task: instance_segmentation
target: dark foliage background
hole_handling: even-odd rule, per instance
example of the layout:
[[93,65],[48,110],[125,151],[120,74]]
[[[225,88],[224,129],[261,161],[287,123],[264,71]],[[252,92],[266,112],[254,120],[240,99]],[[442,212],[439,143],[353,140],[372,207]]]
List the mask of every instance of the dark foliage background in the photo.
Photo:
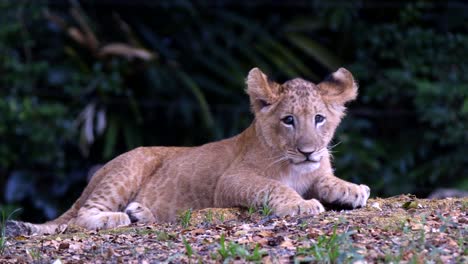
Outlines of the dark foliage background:
[[337,133],[335,160],[337,174],[346,179],[370,185],[374,195],[385,196],[410,192],[423,197],[436,187],[468,188],[468,131],[468,5],[461,1],[218,1],[5,1],[0,2],[0,202],[5,210],[20,207],[24,208],[21,219],[41,221],[55,216],[71,205],[85,186],[88,173],[94,165],[104,163],[119,154],[140,145],[196,145],[233,135],[246,128],[252,119],[244,89],[244,78],[249,69],[257,66],[279,82],[298,76],[317,82],[342,65],[350,69],[360,84],[360,98],[349,106],[349,113]]

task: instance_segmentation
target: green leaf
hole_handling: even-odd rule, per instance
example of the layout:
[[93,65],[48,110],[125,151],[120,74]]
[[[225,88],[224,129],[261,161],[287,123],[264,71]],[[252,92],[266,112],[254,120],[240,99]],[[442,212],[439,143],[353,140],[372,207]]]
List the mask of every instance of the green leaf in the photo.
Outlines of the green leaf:
[[214,132],[214,133],[217,137],[220,133],[217,130],[214,125],[214,120],[208,104],[205,97],[202,92],[200,88],[195,81],[191,78],[184,72],[181,70],[177,72],[177,73],[180,78],[180,79],[190,90],[195,97],[198,103],[201,110],[201,115],[206,127]]
[[235,83],[239,80],[232,76],[232,75],[230,70],[228,69],[221,63],[211,57],[209,58],[206,57],[201,54],[192,54],[193,58],[194,58],[201,63],[200,64],[205,66],[208,70],[216,74],[223,79],[229,82],[230,83]]
[[[299,59],[291,50],[287,48],[279,42],[271,39],[267,39],[269,40],[266,40],[271,47],[277,52],[282,55],[295,67],[303,74],[304,74],[310,79],[319,80],[320,78],[316,74],[312,73],[309,69],[303,62],[303,60]],[[296,77],[298,76],[293,76]]]
[[228,75],[231,76],[236,84],[240,84],[240,82],[243,82],[244,76],[245,73],[243,72],[238,59],[233,57],[230,52],[227,52],[225,48],[221,48],[216,45],[215,46],[212,42],[211,48],[210,48],[212,53],[220,60],[221,60],[224,65],[223,69],[224,68],[228,68],[227,69],[229,73]]
[[300,35],[294,34],[288,34],[287,36],[290,42],[297,47],[307,54],[315,59],[331,71],[335,71],[337,69],[343,64],[338,57],[337,57],[330,51],[322,45],[315,41],[309,38]]
[[290,77],[299,75],[297,71],[292,68],[286,59],[285,59],[277,53],[275,52],[270,51],[266,48],[265,47],[260,45],[256,45],[255,48],[258,52],[262,53],[265,57],[266,58],[273,62],[276,67],[276,68],[280,69],[284,72]]
[[107,128],[105,139],[103,155],[105,159],[107,159],[111,158],[115,151],[115,146],[117,141],[118,129],[117,123],[115,119],[111,118],[109,121],[109,124]]
[[418,202],[414,200],[410,200],[412,201],[405,202],[402,206],[402,208],[407,209],[405,210],[413,209],[417,209],[418,207]]
[[128,149],[131,149],[141,146],[141,138],[139,134],[139,133],[136,132],[136,127],[137,126],[133,125],[132,126],[127,124],[123,127],[124,136],[126,144]]
[[312,32],[317,30],[323,27],[322,22],[319,20],[313,20],[309,18],[305,17],[294,18],[290,23],[286,24],[283,30],[287,32]]
[[465,98],[465,99],[462,106],[461,111],[462,114],[467,114],[468,112],[468,98]]

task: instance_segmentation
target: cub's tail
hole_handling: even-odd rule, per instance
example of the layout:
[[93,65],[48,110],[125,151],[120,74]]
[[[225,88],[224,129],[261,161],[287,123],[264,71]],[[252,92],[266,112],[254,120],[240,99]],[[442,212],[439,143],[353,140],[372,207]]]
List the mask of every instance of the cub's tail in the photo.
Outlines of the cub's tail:
[[17,221],[10,220],[5,222],[5,233],[6,237],[13,237],[23,235],[33,235],[54,234],[63,232],[67,228],[67,224],[71,219],[76,212],[75,205],[73,207],[56,219],[42,224],[34,224],[25,222]]
[[11,220],[6,222],[5,231],[6,237],[14,237],[22,235],[34,235],[53,234],[62,232],[66,229],[67,225],[62,223],[62,225],[45,223],[46,224],[34,224],[25,222],[17,221],[13,221]]
[[12,237],[22,235],[33,235],[54,234],[63,232],[68,226],[68,223],[77,216],[79,210],[86,200],[96,187],[106,175],[106,170],[97,170],[92,177],[89,183],[86,187],[81,195],[71,208],[59,217],[55,219],[45,223],[41,224],[36,224],[18,221],[7,221],[5,225],[5,235],[8,237]]

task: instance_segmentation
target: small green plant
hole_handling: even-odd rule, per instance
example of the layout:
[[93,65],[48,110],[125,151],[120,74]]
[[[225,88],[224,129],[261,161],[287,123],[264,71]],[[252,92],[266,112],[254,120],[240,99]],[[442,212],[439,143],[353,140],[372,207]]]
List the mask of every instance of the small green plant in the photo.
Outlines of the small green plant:
[[266,217],[266,216],[270,216],[271,215],[273,211],[272,208],[267,205],[266,205],[262,206],[262,207],[260,211],[262,215]]
[[184,236],[182,239],[186,250],[186,255],[190,258],[191,258],[193,254],[193,250],[190,244],[186,239]]
[[26,253],[32,258],[33,262],[38,262],[40,261],[42,257],[41,256],[40,250],[37,248],[32,248],[30,249],[26,249]]
[[399,253],[397,254],[393,254],[395,253],[389,252],[385,253],[384,260],[385,263],[400,263],[403,258],[403,252],[402,248],[399,248]]
[[439,231],[442,232],[446,232],[446,230],[452,227],[456,226],[456,223],[455,223],[450,215],[446,217],[444,217],[440,212],[439,214],[438,212],[437,217],[441,220],[442,224],[439,228]]
[[460,258],[463,256],[467,256],[468,254],[468,246],[467,248],[468,242],[467,234],[468,229],[466,226],[465,229],[459,233],[458,243],[460,250],[461,254]]
[[188,209],[181,214],[180,219],[180,224],[181,224],[183,228],[187,228],[189,226],[192,215],[192,209]]
[[[363,259],[363,256],[357,252],[357,248],[353,246],[350,236],[353,232],[348,232],[341,234],[336,234],[336,225],[331,236],[322,235],[317,238],[317,243],[309,247],[297,249],[297,255],[306,256],[307,261],[315,262],[334,263],[338,263],[347,262],[351,260],[356,260]],[[304,260],[303,258],[300,259]]]
[[151,229],[141,228],[134,228],[133,231],[134,232],[139,235],[146,235],[151,234],[155,231]]
[[271,215],[273,213],[273,209],[272,208],[269,204],[269,195],[267,195],[264,200],[260,209],[260,211],[261,215],[266,217],[267,216]]
[[268,253],[264,252],[266,251],[260,250],[260,246],[261,245],[257,244],[252,252],[246,259],[249,261],[255,261],[253,262],[261,261],[262,257]]
[[420,230],[419,235],[419,240],[414,240],[419,242],[416,245],[416,247],[420,247],[421,252],[424,248],[426,243],[426,238],[424,226],[425,226],[427,222],[426,220],[426,216],[424,214],[421,219],[421,223],[422,227]]
[[219,247],[218,252],[222,259],[226,259],[229,255],[229,253],[226,247],[225,242],[225,236],[223,233],[220,238],[220,249]]
[[[218,250],[218,254],[223,261],[239,258],[244,259],[248,261],[257,262],[261,261],[262,257],[267,254],[265,251],[261,250],[259,244],[256,245],[252,252],[251,252],[243,246],[232,242],[226,243],[224,234],[222,234],[220,240],[220,247]],[[217,258],[217,257],[212,255],[212,259],[213,257]]]
[[250,218],[255,212],[256,210],[256,207],[253,205],[250,205],[248,208],[247,212]]
[[208,210],[204,216],[204,222],[209,223],[207,224],[211,224],[213,221],[213,214],[212,210]]
[[468,209],[468,201],[464,200],[462,202],[461,210],[463,211],[467,211]]
[[2,219],[1,226],[0,243],[0,255],[3,255],[4,252],[6,247],[6,221],[5,221],[6,219],[4,211],[2,211]]
[[221,213],[217,214],[217,217],[220,222],[224,222],[225,221],[225,217],[224,213]]
[[308,226],[308,222],[307,221],[303,221],[298,225],[300,229],[301,230],[305,230]]
[[15,210],[8,214],[2,208],[1,213],[0,233],[0,255],[2,255],[6,249],[7,243],[6,245],[7,240],[6,235],[6,222],[10,220],[13,216],[13,215],[21,210],[20,208],[15,209]]
[[213,252],[212,253],[211,251],[210,256],[212,260],[216,260],[218,257],[217,253]]
[[157,240],[161,241],[165,241],[174,239],[174,235],[169,233],[165,231],[158,231],[157,230],[156,235]]

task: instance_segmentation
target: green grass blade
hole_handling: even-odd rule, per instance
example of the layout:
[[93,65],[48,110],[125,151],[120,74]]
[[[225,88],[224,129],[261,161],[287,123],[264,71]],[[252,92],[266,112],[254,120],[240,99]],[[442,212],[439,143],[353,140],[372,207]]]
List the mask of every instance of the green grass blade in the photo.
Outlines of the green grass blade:
[[206,127],[212,131],[215,136],[219,136],[219,133],[216,128],[214,123],[214,119],[210,110],[206,99],[200,88],[197,83],[184,72],[180,70],[177,73],[180,79],[190,90],[195,97],[199,105],[201,112],[202,119]]
[[342,63],[338,57],[337,57],[330,51],[322,45],[315,41],[309,38],[300,35],[294,34],[287,34],[288,38],[290,42],[305,53],[312,57],[322,64],[323,66],[327,67],[330,71],[334,71],[339,68]]

